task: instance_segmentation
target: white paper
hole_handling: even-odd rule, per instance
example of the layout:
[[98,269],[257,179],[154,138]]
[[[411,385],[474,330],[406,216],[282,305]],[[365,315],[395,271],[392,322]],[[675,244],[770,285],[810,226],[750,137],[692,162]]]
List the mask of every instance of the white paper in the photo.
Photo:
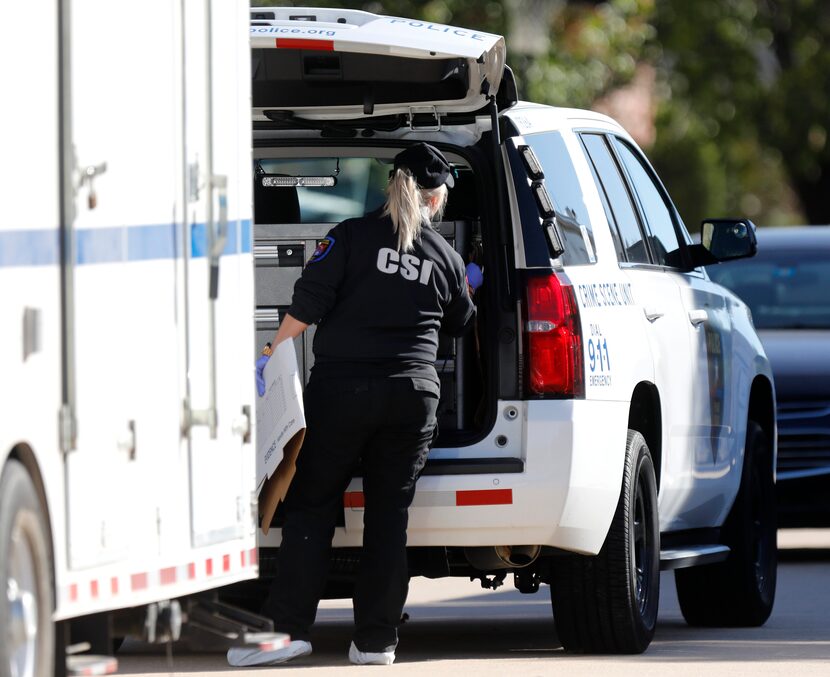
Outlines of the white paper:
[[266,386],[265,394],[261,397],[257,397],[256,410],[257,432],[257,492],[261,489],[263,484],[273,473],[283,456],[283,450],[287,442],[299,431],[305,428],[305,421],[298,365],[293,341],[285,340],[276,347],[264,370],[264,378]]

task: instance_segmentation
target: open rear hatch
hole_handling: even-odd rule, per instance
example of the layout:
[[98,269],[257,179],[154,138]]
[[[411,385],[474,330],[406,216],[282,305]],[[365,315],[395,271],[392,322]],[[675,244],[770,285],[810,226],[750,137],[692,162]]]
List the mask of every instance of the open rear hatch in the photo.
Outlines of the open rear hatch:
[[505,42],[502,36],[439,24],[378,15],[354,10],[281,7],[253,9],[251,31],[254,121],[281,118],[290,115],[305,119],[328,120],[357,119],[372,116],[431,114],[438,120],[447,115],[484,110],[489,95],[496,95],[505,73]]
[[[497,167],[501,156],[494,139],[460,134],[461,144],[445,133],[437,140],[423,132],[439,132],[442,125],[478,127],[482,115],[491,123],[494,115],[516,103],[515,84],[506,63],[503,37],[464,29],[349,10],[286,8],[253,8],[251,27],[255,177],[254,256],[256,261],[257,347],[271,339],[288,307],[295,282],[319,241],[335,223],[382,205],[393,155],[408,142],[407,127],[421,140],[436,141],[456,167],[456,180],[442,222],[434,225],[466,261],[489,266],[488,281],[475,296],[479,312],[478,329],[457,340],[441,335],[435,367],[441,381],[440,433],[424,474],[522,471],[520,421],[514,416],[497,416],[498,400],[513,395],[514,369],[509,368],[507,394],[499,378],[501,361],[514,347],[497,343],[495,328],[514,324],[496,303],[501,277],[497,263],[498,203],[488,155]],[[295,342],[303,374],[307,378],[313,363],[314,326]]]

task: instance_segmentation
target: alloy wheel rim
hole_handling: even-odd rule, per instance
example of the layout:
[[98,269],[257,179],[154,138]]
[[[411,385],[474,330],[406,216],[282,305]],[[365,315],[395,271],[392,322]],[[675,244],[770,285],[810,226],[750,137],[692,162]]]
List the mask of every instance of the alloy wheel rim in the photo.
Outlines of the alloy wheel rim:
[[769,537],[768,531],[764,526],[767,522],[764,507],[764,496],[763,483],[757,466],[752,470],[751,481],[750,515],[751,521],[750,533],[751,543],[751,550],[753,557],[753,565],[757,589],[764,593],[768,585],[768,576],[767,567],[768,563]]
[[34,677],[38,620],[38,593],[36,579],[36,564],[33,545],[19,517],[10,539],[8,578],[6,582],[6,593],[9,611],[9,622],[7,638],[9,649],[9,667],[11,677]]
[[633,557],[635,593],[640,614],[644,615],[647,607],[649,594],[648,590],[651,573],[651,563],[648,556],[649,540],[647,525],[647,498],[643,490],[642,470],[637,480],[634,504],[633,541]]

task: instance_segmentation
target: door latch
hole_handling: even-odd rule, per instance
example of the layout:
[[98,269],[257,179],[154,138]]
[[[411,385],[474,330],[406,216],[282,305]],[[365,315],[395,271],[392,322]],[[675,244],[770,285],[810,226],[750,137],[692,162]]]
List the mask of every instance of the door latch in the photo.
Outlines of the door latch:
[[94,179],[107,171],[107,163],[103,162],[97,165],[89,165],[79,170],[78,189],[86,185],[88,191],[87,200],[88,209],[92,210],[96,208],[97,204],[97,195],[94,184]]

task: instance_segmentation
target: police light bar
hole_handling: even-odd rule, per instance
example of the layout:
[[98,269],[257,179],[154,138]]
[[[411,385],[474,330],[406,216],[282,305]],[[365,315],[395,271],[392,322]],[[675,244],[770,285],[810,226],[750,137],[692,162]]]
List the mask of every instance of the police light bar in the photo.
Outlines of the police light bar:
[[532,180],[540,180],[544,178],[544,173],[542,167],[537,158],[532,148],[527,145],[521,145],[519,148],[526,170]]
[[547,191],[545,185],[541,182],[534,182],[532,189],[536,199],[539,211],[545,219],[554,215],[554,209],[553,204]]
[[264,187],[272,188],[293,187],[332,187],[336,185],[336,177],[332,176],[261,176],[261,185]]
[[542,224],[546,234],[548,247],[551,258],[557,258],[561,256],[565,250],[563,242],[558,228],[558,224],[555,217],[550,219],[546,219]]

